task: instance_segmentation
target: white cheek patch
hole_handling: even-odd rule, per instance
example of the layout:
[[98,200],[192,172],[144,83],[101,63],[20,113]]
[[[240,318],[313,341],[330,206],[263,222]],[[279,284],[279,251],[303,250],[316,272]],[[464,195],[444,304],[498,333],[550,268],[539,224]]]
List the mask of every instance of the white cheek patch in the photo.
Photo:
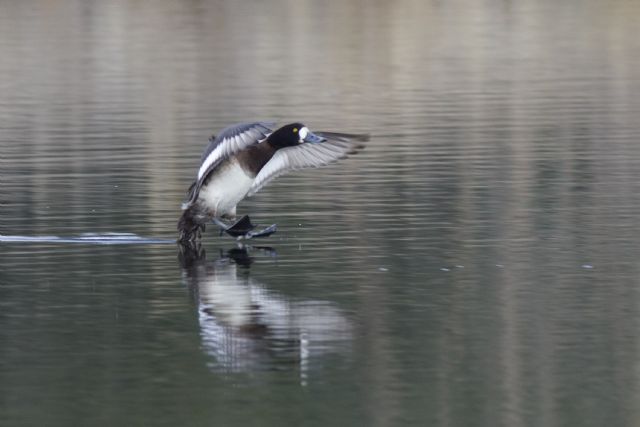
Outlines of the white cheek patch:
[[299,131],[299,135],[301,143],[304,139],[305,139],[309,132],[308,128],[307,127],[302,127]]

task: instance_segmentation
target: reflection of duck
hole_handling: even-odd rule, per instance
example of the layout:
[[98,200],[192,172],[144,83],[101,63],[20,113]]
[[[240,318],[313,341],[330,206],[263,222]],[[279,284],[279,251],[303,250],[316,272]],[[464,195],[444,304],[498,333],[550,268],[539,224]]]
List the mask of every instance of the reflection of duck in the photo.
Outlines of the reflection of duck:
[[[321,355],[348,351],[352,335],[350,322],[332,303],[318,300],[293,300],[281,294],[267,289],[265,285],[250,276],[250,269],[253,259],[245,247],[230,250],[217,260],[207,262],[204,252],[183,253],[180,258],[183,269],[183,279],[197,299],[201,333],[204,350],[215,359],[213,368],[239,372],[297,365],[302,378],[306,377],[308,370],[312,368]],[[268,253],[274,253],[273,249],[256,249]]]

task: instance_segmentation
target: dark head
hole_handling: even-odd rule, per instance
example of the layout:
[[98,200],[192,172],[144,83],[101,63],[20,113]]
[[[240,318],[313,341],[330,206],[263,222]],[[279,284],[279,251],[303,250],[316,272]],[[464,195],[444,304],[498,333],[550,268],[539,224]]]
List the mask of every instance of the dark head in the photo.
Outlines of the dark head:
[[281,148],[298,145],[304,143],[319,143],[327,140],[326,139],[314,134],[302,123],[293,123],[284,126],[275,131],[269,136],[268,141],[271,145],[277,148]]

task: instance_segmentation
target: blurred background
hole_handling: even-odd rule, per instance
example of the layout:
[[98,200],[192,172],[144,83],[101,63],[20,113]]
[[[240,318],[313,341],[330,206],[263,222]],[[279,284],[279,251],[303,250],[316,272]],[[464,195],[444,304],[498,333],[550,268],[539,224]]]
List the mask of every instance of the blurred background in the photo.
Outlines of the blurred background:
[[[588,426],[640,424],[640,270],[640,36],[640,1],[426,0],[370,1],[297,0],[253,1],[0,0],[0,237],[0,360],[0,425],[289,425]],[[173,240],[184,194],[195,175],[209,135],[232,123],[252,120],[303,121],[312,129],[370,133],[372,138],[363,152],[334,166],[284,176],[237,208],[262,226],[278,222],[279,233],[247,250],[209,228],[201,253],[183,253],[173,244],[110,245],[64,244],[51,239],[38,242],[9,242],[6,236],[76,236],[124,234]]]

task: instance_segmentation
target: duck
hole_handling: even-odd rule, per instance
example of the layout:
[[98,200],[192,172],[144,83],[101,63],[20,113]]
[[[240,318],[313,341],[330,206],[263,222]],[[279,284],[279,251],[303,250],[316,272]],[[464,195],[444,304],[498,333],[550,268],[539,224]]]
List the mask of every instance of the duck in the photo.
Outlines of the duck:
[[247,197],[253,196],[276,178],[291,171],[324,166],[335,162],[361,150],[370,135],[335,132],[313,132],[302,122],[290,123],[278,128],[271,122],[251,122],[231,125],[209,139],[209,143],[202,155],[196,177],[187,192],[187,199],[182,205],[182,213],[177,225],[179,243],[199,243],[207,224],[214,223],[220,227],[220,235],[225,232],[235,238],[267,237],[278,229],[275,224],[257,233],[248,215],[230,224],[225,223],[236,219],[237,205]]

